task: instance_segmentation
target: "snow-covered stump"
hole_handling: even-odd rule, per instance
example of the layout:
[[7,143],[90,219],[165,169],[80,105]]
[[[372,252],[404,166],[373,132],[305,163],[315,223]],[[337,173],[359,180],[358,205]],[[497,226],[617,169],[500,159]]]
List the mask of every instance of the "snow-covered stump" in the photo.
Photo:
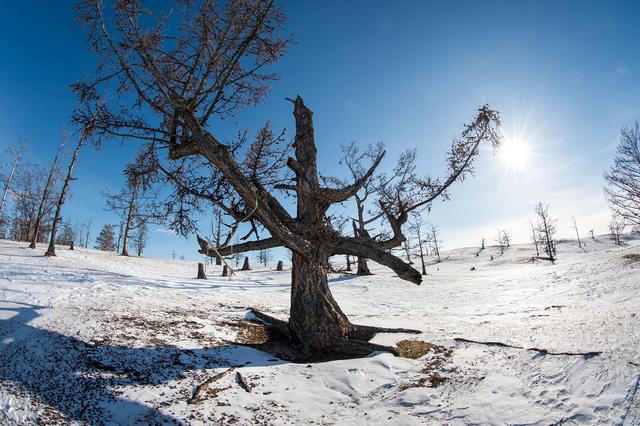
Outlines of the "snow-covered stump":
[[251,269],[249,265],[249,258],[246,256],[245,256],[243,265],[241,269],[243,271],[247,271]]
[[204,265],[203,263],[198,263],[198,268],[197,279],[207,279],[205,272]]
[[282,261],[278,261],[276,269],[278,271],[283,271],[283,263]]

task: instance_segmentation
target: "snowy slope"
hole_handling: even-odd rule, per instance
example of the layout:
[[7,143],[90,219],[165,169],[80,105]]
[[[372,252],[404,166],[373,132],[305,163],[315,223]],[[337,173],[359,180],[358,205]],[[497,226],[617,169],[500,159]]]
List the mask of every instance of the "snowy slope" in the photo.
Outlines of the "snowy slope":
[[[623,256],[640,253],[640,240],[618,248],[604,238],[589,240],[585,252],[570,240],[561,244],[556,264],[529,262],[533,249],[514,245],[501,256],[491,247],[476,255],[477,247],[444,252],[442,264],[430,264],[422,287],[403,282],[384,268],[373,267],[375,276],[332,275],[332,292],[352,321],[367,324],[421,329],[423,335],[378,335],[374,341],[388,345],[407,338],[424,340],[452,349],[450,358],[436,351],[414,361],[379,352],[367,358],[305,365],[288,363],[248,347],[231,344],[247,330],[238,326],[251,306],[286,319],[289,300],[289,273],[259,269],[239,273],[231,279],[218,277],[219,269],[208,270],[209,280],[195,280],[195,262],[122,257],[92,250],[59,250],[57,258],[42,258],[44,248],[29,250],[24,244],[0,240],[0,424],[69,423],[145,424],[149,423],[210,424],[453,424],[640,424],[640,261]],[[492,341],[523,348],[538,348],[553,352],[603,352],[598,356],[563,355],[455,340]],[[193,401],[194,391],[209,378],[210,382]],[[445,381],[434,387],[434,371]],[[248,386],[246,391],[238,382],[239,376]]]

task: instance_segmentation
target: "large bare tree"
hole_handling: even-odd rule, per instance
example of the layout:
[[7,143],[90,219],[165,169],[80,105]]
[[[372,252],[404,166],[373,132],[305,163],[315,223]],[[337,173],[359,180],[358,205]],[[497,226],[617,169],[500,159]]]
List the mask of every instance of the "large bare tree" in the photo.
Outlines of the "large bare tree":
[[[449,173],[445,179],[424,178],[419,181],[420,199],[407,199],[399,188],[380,198],[380,207],[391,230],[389,238],[377,241],[366,238],[344,236],[336,231],[327,212],[332,205],[350,200],[374,174],[384,154],[377,157],[361,176],[346,185],[336,187],[324,185],[319,173],[312,112],[299,96],[292,100],[296,135],[292,145],[271,133],[261,131],[247,147],[245,134],[223,143],[222,121],[263,99],[276,76],[266,69],[284,54],[290,38],[282,32],[285,19],[281,8],[266,0],[250,0],[174,2],[176,7],[160,11],[163,3],[145,7],[137,0],[119,1],[106,12],[99,0],[83,0],[78,7],[80,19],[90,27],[91,47],[101,61],[93,78],[74,85],[81,104],[73,116],[78,125],[92,124],[96,141],[110,137],[146,140],[148,176],[154,172],[174,185],[173,202],[165,203],[173,230],[183,233],[196,229],[192,214],[203,204],[217,204],[226,214],[251,227],[248,236],[269,235],[259,239],[214,247],[200,238],[200,252],[212,256],[285,246],[292,252],[291,308],[288,322],[260,316],[290,336],[301,359],[365,355],[374,350],[396,350],[367,342],[377,332],[391,330],[352,324],[333,298],[327,282],[328,259],[335,254],[368,258],[393,270],[401,279],[420,284],[421,274],[387,250],[403,243],[402,228],[410,213],[445,195],[448,188],[468,174],[482,142],[498,143],[499,114],[484,105],[453,143],[448,158]],[[277,188],[296,198],[293,212],[288,211],[285,197],[276,197]],[[263,145],[258,166],[249,154]]]
[[637,122],[631,127],[626,127],[621,130],[621,138],[618,145],[613,167],[604,175],[607,185],[604,190],[609,205],[617,219],[622,221],[629,225],[640,226],[640,128]]

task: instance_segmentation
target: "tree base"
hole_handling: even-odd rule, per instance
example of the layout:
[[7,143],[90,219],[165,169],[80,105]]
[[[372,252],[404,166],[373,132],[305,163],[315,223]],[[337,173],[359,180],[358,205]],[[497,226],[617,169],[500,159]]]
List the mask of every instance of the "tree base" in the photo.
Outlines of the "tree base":
[[403,356],[396,347],[381,345],[369,342],[377,333],[400,333],[421,334],[419,330],[400,328],[388,328],[353,324],[351,333],[346,337],[337,337],[329,351],[317,352],[310,352],[304,349],[304,345],[291,335],[288,322],[276,318],[253,309],[249,312],[255,317],[251,320],[258,323],[265,327],[268,336],[266,342],[254,343],[245,343],[246,345],[286,360],[299,363],[327,361],[339,359],[348,359],[365,357],[374,352],[389,352],[396,356]]

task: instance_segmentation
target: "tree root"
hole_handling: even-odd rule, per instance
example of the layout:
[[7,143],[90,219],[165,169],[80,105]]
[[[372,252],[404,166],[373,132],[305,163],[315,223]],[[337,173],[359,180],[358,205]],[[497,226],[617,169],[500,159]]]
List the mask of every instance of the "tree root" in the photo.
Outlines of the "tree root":
[[421,334],[419,330],[400,328],[388,328],[353,324],[351,332],[346,337],[336,339],[329,352],[323,353],[307,353],[291,335],[287,322],[252,308],[249,312],[256,320],[269,329],[272,333],[268,342],[257,344],[248,344],[252,347],[275,355],[281,358],[296,362],[323,361],[337,359],[364,357],[376,351],[390,352],[396,356],[400,356],[398,348],[368,342],[378,333],[402,333]]
[[359,340],[368,341],[374,337],[378,333],[398,333],[417,334],[421,334],[422,332],[418,330],[413,329],[397,328],[390,328],[362,325],[353,324],[353,329],[349,334],[349,338]]
[[288,326],[288,322],[263,313],[252,308],[248,311],[256,318],[261,322],[266,324],[275,329],[279,332],[283,334],[288,336],[290,334]]
[[603,352],[600,351],[580,352],[552,352],[546,349],[537,348],[533,347],[532,348],[528,348],[506,344],[507,343],[488,341],[479,341],[462,338],[455,338],[454,341],[459,342],[479,344],[490,346],[504,347],[509,348],[538,352],[544,355],[550,355],[559,356],[563,355],[570,356],[582,356],[586,359],[588,359],[599,355]]

